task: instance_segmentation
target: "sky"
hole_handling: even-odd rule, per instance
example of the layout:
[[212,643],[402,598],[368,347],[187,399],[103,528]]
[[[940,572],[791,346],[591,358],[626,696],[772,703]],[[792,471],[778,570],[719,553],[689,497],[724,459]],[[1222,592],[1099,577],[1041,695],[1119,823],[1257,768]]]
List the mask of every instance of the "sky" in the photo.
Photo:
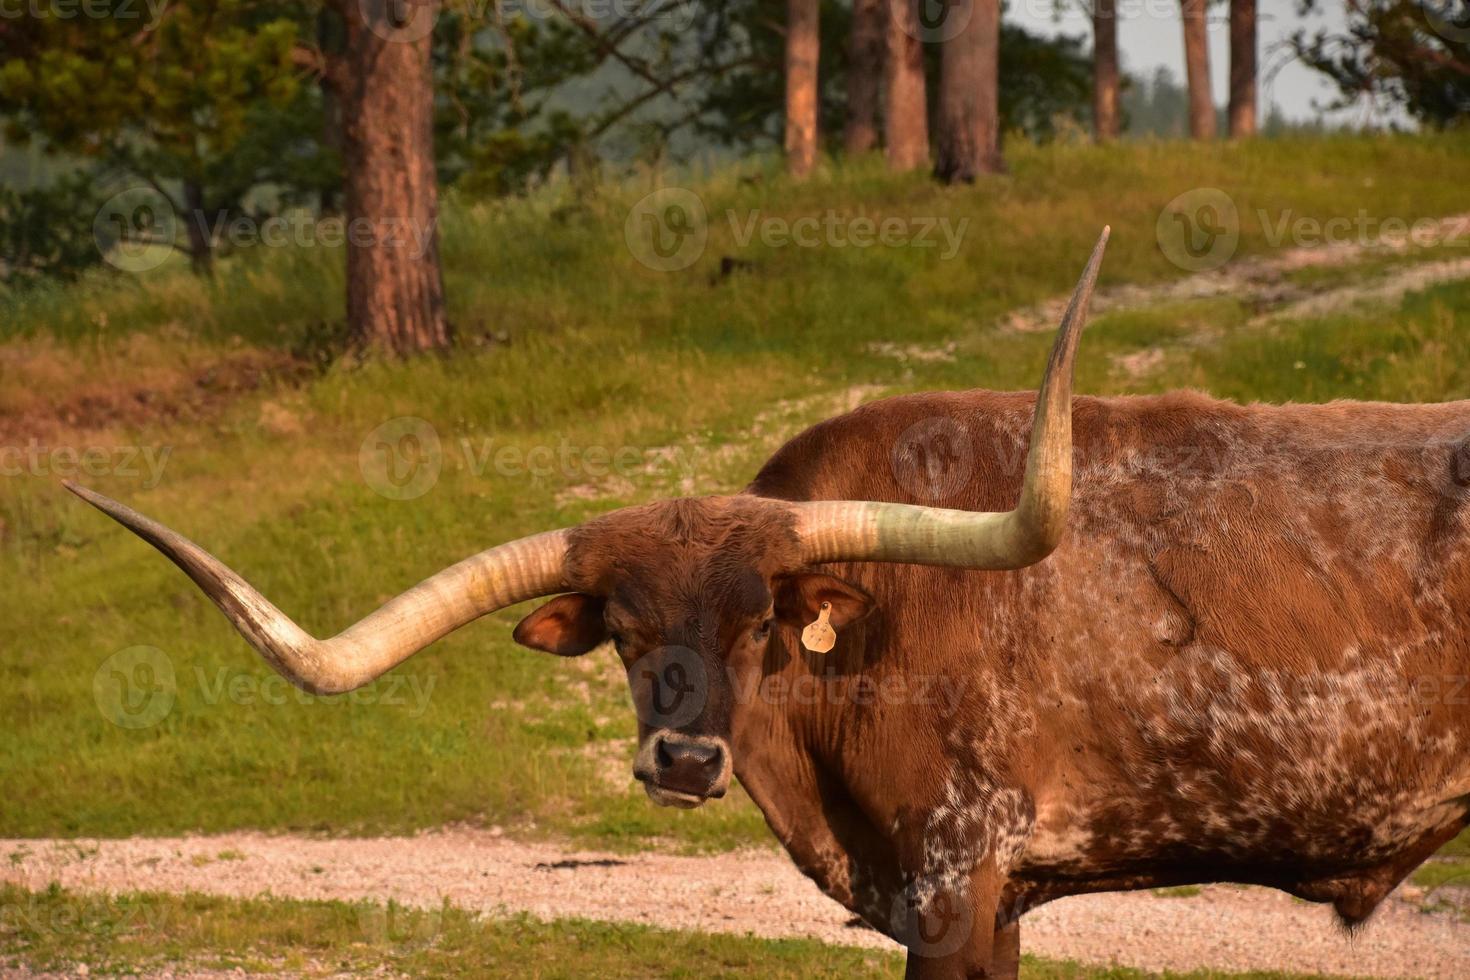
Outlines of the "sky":
[[[1258,0],[1259,63],[1262,82],[1260,105],[1262,118],[1273,101],[1288,119],[1298,121],[1322,118],[1338,124],[1382,124],[1399,117],[1386,113],[1375,114],[1359,108],[1323,115],[1313,106],[1330,104],[1336,90],[1318,73],[1294,61],[1287,64],[1267,83],[1267,70],[1287,59],[1276,47],[1298,29],[1306,29],[1309,35],[1321,28],[1341,28],[1345,20],[1341,0],[1326,0],[1325,11],[1304,19],[1296,15],[1297,0]],[[1184,75],[1182,24],[1179,13],[1179,0],[1117,0],[1119,14],[1118,39],[1124,69],[1138,77],[1150,77],[1157,66],[1167,66],[1181,83]],[[1004,17],[1007,21],[1048,36],[1057,34],[1082,35],[1091,43],[1091,19],[1081,0],[1007,0]],[[1212,4],[1209,25],[1212,92],[1217,105],[1226,102],[1229,59],[1227,4]]]

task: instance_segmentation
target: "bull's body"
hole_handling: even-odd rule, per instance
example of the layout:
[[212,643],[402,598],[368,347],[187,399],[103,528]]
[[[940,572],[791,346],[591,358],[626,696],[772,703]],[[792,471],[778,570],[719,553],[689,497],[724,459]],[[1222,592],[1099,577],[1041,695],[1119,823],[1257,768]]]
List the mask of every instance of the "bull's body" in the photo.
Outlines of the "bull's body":
[[334,694],[364,685],[451,630],[515,602],[552,595],[515,628],[518,643],[561,656],[585,655],[610,640],[628,670],[641,735],[633,770],[655,803],[689,807],[723,796],[734,769],[800,867],[837,899],[910,947],[912,976],[1015,978],[1022,911],[1068,893],[1220,880],[1262,883],[1333,904],[1347,923],[1361,922],[1403,876],[1470,820],[1470,517],[1470,405],[1238,407],[1191,394],[1129,399],[1071,399],[1072,361],[1108,234],[1104,230],[1064,316],[1038,395],[928,394],[875,403],[809,430],[775,454],[745,495],[661,500],[493,547],[439,571],[328,640],[310,636],[222,562],[176,532],[86,488],[71,488],[176,561],[270,664],[308,691]]
[[[1415,866],[1468,823],[1470,797],[1470,495],[1460,486],[1470,404],[1243,407],[1190,393],[1145,398],[1077,399],[1073,417],[1078,476],[1067,537],[1047,561],[1020,572],[980,572],[885,563],[852,563],[828,569],[874,594],[877,612],[848,630],[830,655],[803,652],[787,628],[765,658],[766,687],[740,698],[734,725],[736,772],[798,865],[834,897],[884,931],[903,932],[903,909],[941,892],[998,889],[998,926],[1035,904],[1072,893],[1212,881],[1261,883],[1334,904],[1346,921],[1359,922]],[[753,483],[751,493],[794,500],[863,498],[995,511],[1013,504],[1034,397],[972,392],[911,396],[872,404],[814,427],[779,450]]]

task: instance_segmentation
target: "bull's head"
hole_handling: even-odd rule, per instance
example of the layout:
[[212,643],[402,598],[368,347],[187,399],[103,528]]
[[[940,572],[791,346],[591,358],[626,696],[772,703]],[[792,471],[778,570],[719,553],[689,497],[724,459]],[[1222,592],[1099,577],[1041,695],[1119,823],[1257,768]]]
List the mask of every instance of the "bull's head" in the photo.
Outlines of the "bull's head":
[[[773,623],[807,626],[823,611],[837,630],[866,614],[872,601],[865,591],[812,567],[835,561],[903,562],[973,569],[1015,569],[1037,562],[1052,552],[1063,533],[1072,484],[1071,368],[1108,233],[1105,228],[1067,309],[1038,396],[1023,486],[1016,509],[1002,513],[971,512],[884,502],[828,501],[791,502],[748,495],[677,499],[619,510],[573,528],[539,534],[485,550],[426,579],[329,640],[309,636],[244,580],[190,540],[110,499],[69,483],[69,488],[149,542],[184,570],[274,669],[308,692],[344,693],[371,682],[429,644],[482,615],[535,597],[557,595],[521,621],[513,636],[526,646],[565,656],[581,655],[610,640],[626,665],[642,724],[634,772],[657,803],[691,806],[724,794],[731,772],[732,677],[759,669]],[[660,681],[697,687],[692,703],[679,700],[688,690],[659,690]]]

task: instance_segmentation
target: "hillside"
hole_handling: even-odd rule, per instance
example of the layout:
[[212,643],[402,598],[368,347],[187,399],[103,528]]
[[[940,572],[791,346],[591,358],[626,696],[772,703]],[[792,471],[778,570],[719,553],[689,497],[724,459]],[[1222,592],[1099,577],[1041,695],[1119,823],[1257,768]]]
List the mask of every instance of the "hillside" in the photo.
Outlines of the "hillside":
[[[452,356],[395,364],[331,360],[343,293],[340,249],[319,246],[257,247],[227,259],[208,282],[171,262],[144,274],[98,273],[69,288],[0,297],[0,582],[0,707],[10,737],[0,744],[0,836],[104,836],[259,828],[364,833],[470,822],[525,834],[558,833],[616,849],[659,837],[696,850],[770,841],[758,812],[742,797],[691,813],[651,808],[628,773],[634,729],[620,669],[611,656],[560,661],[512,645],[513,609],[446,639],[357,696],[312,699],[282,685],[172,566],[58,488],[67,472],[188,534],[238,569],[311,632],[331,633],[426,574],[489,544],[655,496],[737,489],[781,440],[812,421],[883,394],[934,387],[1030,388],[1040,374],[1056,297],[1067,294],[1101,225],[1114,227],[1094,324],[1083,345],[1079,391],[1151,392],[1187,384],[1230,398],[1441,400],[1470,394],[1470,231],[1448,218],[1470,212],[1464,178],[1470,135],[1301,138],[1232,145],[1013,146],[1010,176],[955,191],[858,163],[796,187],[755,164],[704,176],[664,176],[708,215],[708,240],[686,269],[655,269],[688,256],[676,228],[653,250],[643,222],[670,213],[636,208],[654,180],[578,193],[560,184],[516,203],[447,202],[443,223],[447,286],[462,345]],[[1232,263],[1212,271],[1171,243],[1168,202],[1212,187],[1230,199],[1240,220]],[[1343,221],[1358,244],[1306,251],[1302,221]],[[856,218],[896,222],[890,244],[855,245]],[[1423,219],[1421,243],[1383,231]]]

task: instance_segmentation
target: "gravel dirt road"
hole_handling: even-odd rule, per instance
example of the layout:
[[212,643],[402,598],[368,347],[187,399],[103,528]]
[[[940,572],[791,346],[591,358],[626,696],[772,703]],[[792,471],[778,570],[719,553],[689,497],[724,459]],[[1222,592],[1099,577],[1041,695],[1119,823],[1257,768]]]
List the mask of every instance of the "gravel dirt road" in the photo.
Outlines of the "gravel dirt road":
[[[811,936],[831,943],[894,948],[888,939],[850,922],[852,917],[797,872],[782,854],[755,851],[709,856],[634,855],[573,851],[551,844],[514,842],[493,832],[453,829],[403,838],[325,839],[249,834],[160,839],[88,840],[0,840],[0,879],[38,890],[53,882],[79,891],[192,891],[226,896],[395,901],[408,905],[436,908],[445,899],[464,909],[638,922],[670,928],[780,936]],[[1396,894],[1357,936],[1348,936],[1325,907],[1305,904],[1267,889],[1212,885],[1189,897],[1162,897],[1149,892],[1074,897],[1034,910],[1022,922],[1026,950],[1046,957],[1151,969],[1283,970],[1357,976],[1470,978],[1470,925],[1453,914],[1421,912],[1418,902]]]

